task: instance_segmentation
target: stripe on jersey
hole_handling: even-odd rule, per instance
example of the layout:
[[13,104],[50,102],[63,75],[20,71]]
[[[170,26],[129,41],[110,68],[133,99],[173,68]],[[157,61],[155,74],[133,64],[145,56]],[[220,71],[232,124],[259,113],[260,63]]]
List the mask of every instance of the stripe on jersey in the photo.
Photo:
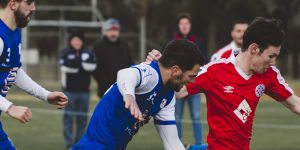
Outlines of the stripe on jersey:
[[293,94],[294,94],[293,90],[291,89],[285,81],[283,77],[281,76],[280,72],[275,66],[271,66],[272,70],[276,72],[277,74],[277,79],[279,83],[283,85],[286,89],[287,90]]
[[4,43],[1,37],[0,38],[0,55],[1,57],[4,47]]
[[137,86],[136,87],[136,88],[140,86],[142,82],[142,74],[140,69],[136,67],[132,67],[130,68],[134,68],[138,70],[139,71],[140,79],[140,80]]
[[159,125],[176,125],[176,121],[174,120],[166,121],[158,120],[154,119],[154,124]]

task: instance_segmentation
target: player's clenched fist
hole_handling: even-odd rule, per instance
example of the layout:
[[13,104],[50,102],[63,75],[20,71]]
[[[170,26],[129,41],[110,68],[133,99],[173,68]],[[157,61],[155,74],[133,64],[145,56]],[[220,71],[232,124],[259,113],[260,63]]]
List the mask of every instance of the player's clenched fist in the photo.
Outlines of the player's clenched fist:
[[12,105],[8,108],[7,113],[9,116],[18,120],[22,123],[25,123],[31,120],[32,118],[32,114],[30,110],[29,109],[29,108],[22,106],[18,106]]
[[58,92],[54,91],[56,92],[51,92],[48,96],[47,98],[49,103],[52,104],[57,105],[57,108],[60,109],[64,108],[68,103],[68,98],[65,94],[61,92]]
[[148,55],[146,59],[146,63],[151,63],[151,61],[157,60],[162,56],[160,52],[158,50],[154,49],[152,51],[148,53]]

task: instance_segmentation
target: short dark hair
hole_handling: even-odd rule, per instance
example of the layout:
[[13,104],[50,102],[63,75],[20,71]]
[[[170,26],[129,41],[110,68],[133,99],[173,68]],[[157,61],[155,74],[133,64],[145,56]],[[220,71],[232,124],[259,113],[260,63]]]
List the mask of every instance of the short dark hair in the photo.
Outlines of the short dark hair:
[[285,33],[282,27],[281,21],[276,19],[271,19],[260,17],[256,17],[252,22],[247,29],[244,34],[243,39],[242,51],[246,51],[250,44],[254,43],[258,44],[261,53],[267,48],[271,45],[274,46],[279,46],[283,43],[285,35]]
[[188,13],[180,13],[177,18],[177,25],[181,19],[185,18],[189,20],[191,22],[192,22],[192,18],[190,14]]
[[83,43],[85,40],[84,34],[80,31],[72,31],[68,34],[70,35],[68,41],[69,39],[69,42],[73,39],[71,38],[78,37]]
[[10,0],[0,0],[0,6],[1,8],[5,8]]
[[168,68],[169,68],[175,65],[178,65],[183,72],[193,69],[194,65],[198,64],[202,66],[203,65],[205,64],[205,60],[201,52],[196,44],[187,40],[183,39],[179,39],[177,40],[173,40],[168,43],[163,53],[161,58],[159,60],[163,67]]
[[243,19],[239,19],[235,20],[232,24],[232,31],[234,29],[235,25],[240,24],[247,24],[248,26],[249,22],[247,20]]
[[[6,8],[6,7],[8,4],[10,0],[0,0],[0,8]],[[29,0],[26,2],[31,3],[35,1],[36,0]],[[23,0],[16,0],[17,2],[21,2]]]

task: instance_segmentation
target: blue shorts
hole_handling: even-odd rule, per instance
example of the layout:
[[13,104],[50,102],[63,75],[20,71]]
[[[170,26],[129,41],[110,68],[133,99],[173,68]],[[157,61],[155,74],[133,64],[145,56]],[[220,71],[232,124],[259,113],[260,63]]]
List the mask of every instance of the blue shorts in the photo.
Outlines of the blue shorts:
[[13,144],[10,140],[7,135],[4,131],[2,127],[2,124],[0,120],[0,150],[16,150],[16,149]]

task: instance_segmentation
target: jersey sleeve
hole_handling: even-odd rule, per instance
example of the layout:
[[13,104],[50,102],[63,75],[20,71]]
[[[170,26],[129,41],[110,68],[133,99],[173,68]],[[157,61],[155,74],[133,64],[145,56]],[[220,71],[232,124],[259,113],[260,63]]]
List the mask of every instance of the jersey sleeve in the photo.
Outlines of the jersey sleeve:
[[159,125],[176,125],[175,116],[175,102],[176,104],[175,93],[170,103],[165,107],[160,110],[154,117],[154,124]]
[[136,65],[129,68],[134,68],[138,70],[139,72],[140,77],[139,80],[139,85],[138,83],[137,87],[139,91],[141,90],[150,88],[151,89],[155,86],[159,79],[157,72],[150,66],[146,64],[142,63],[143,64]]
[[189,95],[191,95],[199,93],[203,93],[209,91],[212,87],[212,78],[213,76],[212,69],[208,68],[214,63],[210,63],[202,67],[198,75],[195,79],[195,81],[194,83],[190,83],[186,85],[187,90]]
[[287,99],[289,97],[294,94],[293,90],[292,90],[281,75],[279,71],[276,67],[273,66],[271,67],[273,72],[271,78],[271,82],[267,89],[265,93],[273,98],[278,101],[283,101]]

